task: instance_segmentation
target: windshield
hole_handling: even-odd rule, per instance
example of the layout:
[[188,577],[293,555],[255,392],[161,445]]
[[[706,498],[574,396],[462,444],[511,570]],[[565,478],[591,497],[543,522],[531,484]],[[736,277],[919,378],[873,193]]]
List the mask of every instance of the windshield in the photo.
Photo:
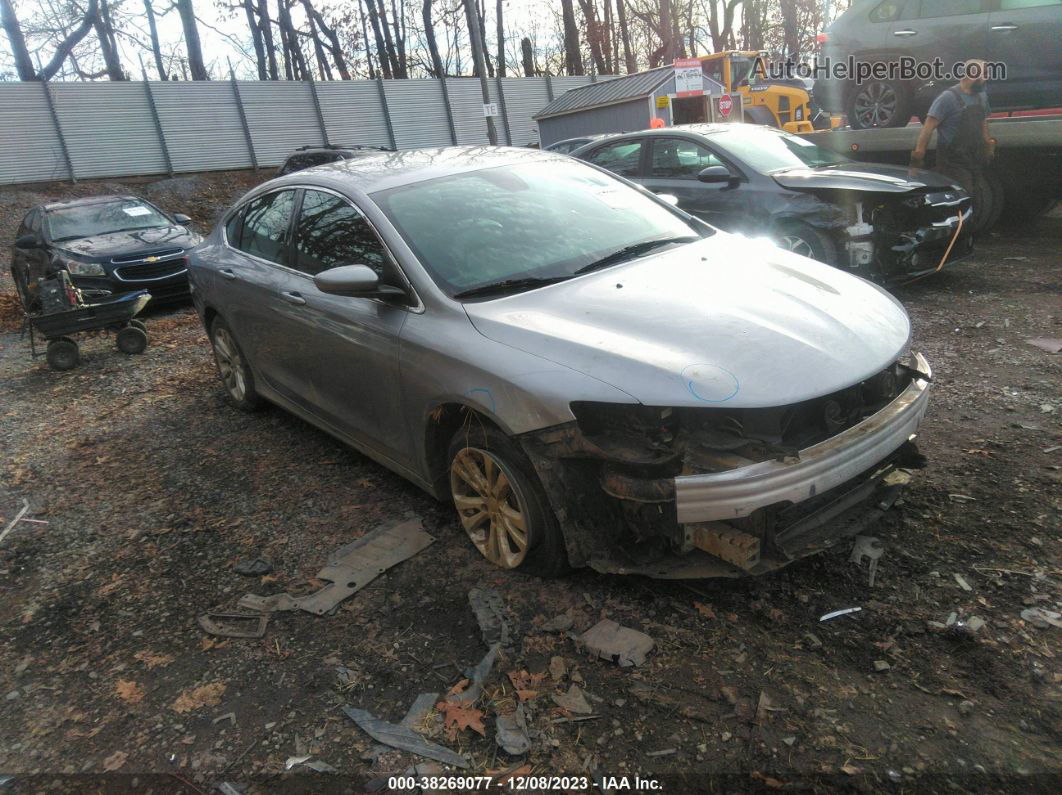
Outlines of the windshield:
[[761,173],[768,173],[785,169],[828,166],[851,162],[848,158],[796,136],[768,128],[745,125],[732,125],[736,130],[710,134],[708,139]]
[[141,200],[132,199],[90,204],[48,211],[45,215],[49,238],[55,242],[118,232],[172,226],[173,221],[149,204]]
[[652,240],[702,236],[708,228],[694,225],[640,191],[586,165],[573,161],[516,164],[474,171],[408,185],[376,193],[374,199],[408,243],[432,277],[450,296],[503,281],[568,278],[586,266],[629,246]]

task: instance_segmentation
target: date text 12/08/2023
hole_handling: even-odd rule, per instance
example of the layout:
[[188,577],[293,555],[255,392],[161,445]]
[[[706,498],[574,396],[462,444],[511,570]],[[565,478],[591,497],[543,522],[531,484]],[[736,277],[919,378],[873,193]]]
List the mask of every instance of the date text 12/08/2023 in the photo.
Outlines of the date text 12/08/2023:
[[597,780],[584,776],[515,775],[495,780],[490,776],[459,776],[396,776],[388,779],[388,788],[393,791],[412,791],[417,789],[466,791],[485,790],[500,786],[508,790],[533,792],[551,790],[568,792],[598,789],[606,791],[659,791],[663,786],[658,780],[639,776],[603,776]]

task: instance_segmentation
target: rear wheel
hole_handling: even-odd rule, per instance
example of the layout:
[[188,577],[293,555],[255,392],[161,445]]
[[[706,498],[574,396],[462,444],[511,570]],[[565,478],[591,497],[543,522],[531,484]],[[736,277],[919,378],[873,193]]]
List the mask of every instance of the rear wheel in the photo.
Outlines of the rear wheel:
[[128,321],[128,325],[142,330],[147,334],[147,329],[146,325],[141,321],[137,319],[132,319]]
[[224,321],[217,316],[211,325],[210,336],[215,359],[229,402],[241,410],[253,411],[260,405],[260,399],[255,389],[254,379],[242,351],[238,345],[232,332]]
[[831,238],[822,232],[806,224],[798,222],[790,222],[779,226],[774,236],[775,240],[780,247],[791,252],[831,265],[837,265],[837,253],[836,246]]
[[73,369],[79,362],[79,348],[76,342],[67,336],[50,341],[47,348],[46,358],[51,368],[57,371],[65,371]]
[[459,429],[451,441],[448,458],[451,495],[462,526],[474,545],[485,558],[498,567],[548,577],[561,575],[570,569],[562,532],[532,465],[517,445],[498,429],[479,423],[473,415],[470,425]]
[[143,329],[130,325],[118,331],[116,337],[116,344],[119,350],[128,355],[135,355],[143,353],[148,344],[148,335]]
[[850,91],[846,103],[846,109],[849,125],[855,129],[866,129],[876,127],[904,127],[912,116],[912,102],[909,91],[898,81],[868,81],[855,87]]

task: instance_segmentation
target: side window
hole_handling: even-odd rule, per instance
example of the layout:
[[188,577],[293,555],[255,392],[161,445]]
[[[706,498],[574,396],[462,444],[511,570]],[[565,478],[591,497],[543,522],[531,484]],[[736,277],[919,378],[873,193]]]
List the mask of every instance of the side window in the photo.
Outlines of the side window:
[[638,175],[642,146],[642,139],[632,141],[621,141],[608,144],[586,155],[584,159],[622,176],[633,177]]
[[240,248],[240,237],[242,229],[242,219],[244,208],[240,208],[234,212],[225,225],[225,236],[229,245],[235,248]]
[[244,220],[239,249],[249,254],[283,265],[289,265],[288,250],[288,234],[294,203],[294,190],[285,190],[267,194],[251,201],[244,212]]
[[1056,6],[1062,5],[1062,0],[1001,0],[1000,10],[1005,11],[1036,7]]
[[979,13],[984,10],[984,0],[921,0],[919,18],[932,18]]
[[873,22],[889,22],[897,20],[900,16],[904,4],[903,0],[885,0],[872,11],[869,19]]
[[393,281],[389,276],[388,259],[382,244],[367,221],[349,202],[333,194],[311,190],[305,190],[296,230],[296,269],[312,275],[339,265],[363,264],[373,268],[380,276],[382,281]]
[[725,165],[719,158],[706,148],[691,141],[669,138],[653,140],[651,171],[652,176],[658,178],[684,178],[695,179],[701,170],[710,166]]

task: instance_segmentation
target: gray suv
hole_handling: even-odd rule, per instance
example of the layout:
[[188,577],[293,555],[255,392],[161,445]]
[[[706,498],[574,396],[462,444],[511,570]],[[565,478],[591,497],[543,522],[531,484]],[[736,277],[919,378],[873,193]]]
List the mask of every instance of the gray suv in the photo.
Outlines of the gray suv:
[[[1062,103],[1062,0],[858,0],[827,29],[822,54],[835,63],[853,56],[857,62],[894,62],[906,56],[927,64],[939,57],[948,71],[952,64],[974,58],[1006,63],[1007,79],[989,84],[991,106],[996,111],[1056,107]],[[845,113],[852,128],[905,126],[913,115],[924,116],[935,95],[958,80],[912,81],[874,79],[862,81],[821,78],[814,85],[814,96],[819,105],[832,113]]]

